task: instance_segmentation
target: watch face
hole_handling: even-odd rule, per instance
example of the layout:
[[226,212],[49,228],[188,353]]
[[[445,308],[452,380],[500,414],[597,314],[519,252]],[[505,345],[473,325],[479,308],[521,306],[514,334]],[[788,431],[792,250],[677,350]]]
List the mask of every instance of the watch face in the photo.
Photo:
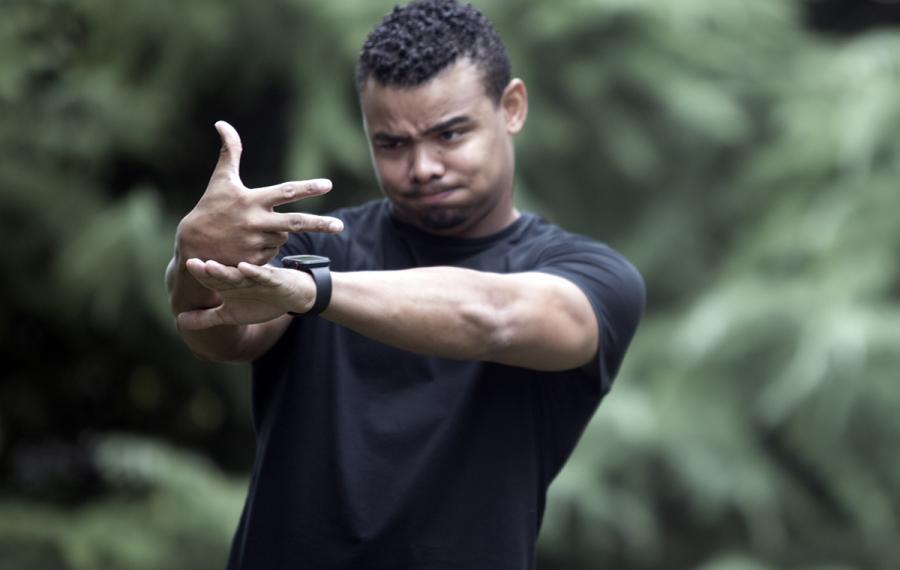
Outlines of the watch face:
[[296,269],[305,268],[326,267],[330,264],[330,259],[323,256],[305,254],[301,255],[286,256],[281,260],[284,267]]

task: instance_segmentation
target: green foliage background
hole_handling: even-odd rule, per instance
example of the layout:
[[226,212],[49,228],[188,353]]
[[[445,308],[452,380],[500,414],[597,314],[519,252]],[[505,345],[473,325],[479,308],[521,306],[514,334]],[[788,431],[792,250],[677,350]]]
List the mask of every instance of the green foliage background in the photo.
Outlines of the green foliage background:
[[[542,569],[891,569],[900,567],[898,504],[900,497],[900,392],[896,388],[900,358],[900,193],[900,34],[886,29],[841,39],[814,34],[804,26],[802,3],[783,0],[521,0],[480,4],[508,42],[516,73],[529,85],[531,115],[518,144],[519,204],[614,245],[639,265],[649,286],[649,310],[619,378],[566,469],[553,485],[538,552]],[[0,0],[0,238],[5,266],[0,277],[0,342],[7,361],[0,389],[0,568],[222,568],[241,503],[253,450],[245,369],[195,362],[174,334],[162,280],[176,223],[200,196],[216,158],[215,119],[229,119],[244,137],[243,177],[250,187],[326,175],[336,183],[333,193],[302,206],[319,212],[377,196],[356,106],[351,67],[366,33],[392,3],[355,0],[212,1]]]

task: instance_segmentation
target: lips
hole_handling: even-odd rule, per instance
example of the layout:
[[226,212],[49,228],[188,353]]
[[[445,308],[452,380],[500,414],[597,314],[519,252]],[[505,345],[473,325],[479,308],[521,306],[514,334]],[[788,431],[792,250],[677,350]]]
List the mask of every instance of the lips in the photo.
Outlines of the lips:
[[456,188],[440,187],[436,188],[423,189],[417,192],[413,193],[410,197],[411,200],[425,203],[438,203],[447,199],[456,192]]
[[424,194],[420,196],[419,201],[426,203],[436,203],[441,202],[445,200],[455,193],[455,190],[444,190],[437,192],[428,194]]

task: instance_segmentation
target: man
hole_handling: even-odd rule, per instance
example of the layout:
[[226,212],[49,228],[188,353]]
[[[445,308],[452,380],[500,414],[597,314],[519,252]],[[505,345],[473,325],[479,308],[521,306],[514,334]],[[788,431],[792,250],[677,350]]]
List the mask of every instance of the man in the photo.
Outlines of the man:
[[[523,127],[528,109],[525,83],[511,77],[505,49],[489,22],[473,8],[448,0],[423,0],[394,10],[371,32],[358,59],[357,82],[366,133],[384,199],[338,211],[331,217],[273,211],[274,206],[329,191],[328,180],[293,182],[255,190],[244,189],[237,174],[241,140],[229,124],[216,124],[223,141],[222,154],[204,196],[178,227],[175,255],[166,274],[172,305],[182,337],[198,356],[215,360],[253,362],[253,410],[259,445],[247,500],[232,547],[229,568],[531,569],[548,485],[566,460],[615,375],[643,311],[644,291],[640,275],[625,259],[605,245],[566,232],[535,215],[517,212],[512,203],[514,160],[512,139]],[[321,258],[284,259],[299,254],[325,256]]]

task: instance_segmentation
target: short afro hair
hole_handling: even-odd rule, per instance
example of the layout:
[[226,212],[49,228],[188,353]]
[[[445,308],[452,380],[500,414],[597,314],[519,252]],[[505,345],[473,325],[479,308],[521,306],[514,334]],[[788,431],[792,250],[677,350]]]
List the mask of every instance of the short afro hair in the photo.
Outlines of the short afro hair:
[[423,84],[460,59],[469,58],[481,71],[486,94],[497,104],[511,79],[511,66],[504,44],[488,19],[470,4],[461,4],[454,0],[415,0],[404,6],[396,6],[370,33],[363,46],[357,62],[356,81],[358,92],[362,93],[369,76],[383,86],[412,87]]

